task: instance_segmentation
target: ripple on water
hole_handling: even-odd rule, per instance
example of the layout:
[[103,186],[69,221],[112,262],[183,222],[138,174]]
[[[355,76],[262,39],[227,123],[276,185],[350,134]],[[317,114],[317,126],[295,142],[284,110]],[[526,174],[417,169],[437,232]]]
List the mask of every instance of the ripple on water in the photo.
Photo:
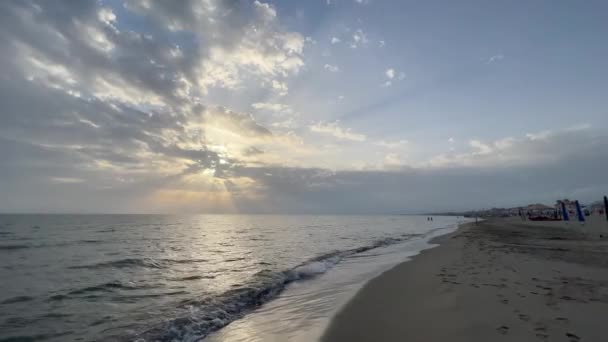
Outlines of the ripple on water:
[[34,299],[33,297],[27,296],[23,295],[25,296],[18,296],[10,298],[7,299],[1,302],[0,303],[1,304],[9,304],[25,302],[30,301]]

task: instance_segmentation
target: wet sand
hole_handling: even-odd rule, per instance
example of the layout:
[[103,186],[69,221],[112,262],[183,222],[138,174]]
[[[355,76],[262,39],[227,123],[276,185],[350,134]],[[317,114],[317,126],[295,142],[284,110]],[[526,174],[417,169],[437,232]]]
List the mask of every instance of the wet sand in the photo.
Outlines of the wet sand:
[[322,341],[463,341],[556,341],[608,341],[608,224],[598,216],[585,226],[572,222],[567,225],[561,222],[523,222],[516,219],[494,219],[461,227],[456,233],[439,238],[441,246],[423,252],[411,262],[402,263],[369,282],[336,316],[324,334]]

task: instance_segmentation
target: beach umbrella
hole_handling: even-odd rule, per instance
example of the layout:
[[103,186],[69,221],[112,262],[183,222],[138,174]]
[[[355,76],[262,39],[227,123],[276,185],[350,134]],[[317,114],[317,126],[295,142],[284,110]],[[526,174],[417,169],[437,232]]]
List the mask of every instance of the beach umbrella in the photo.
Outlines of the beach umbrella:
[[561,203],[562,215],[564,221],[569,221],[569,217],[568,212],[566,209],[565,204],[564,202],[559,202]]
[[607,221],[608,219],[608,197],[606,196],[604,196],[604,210],[606,217]]
[[578,200],[575,201],[576,207],[576,208],[578,219],[580,222],[584,222],[585,220],[584,216],[583,214]]

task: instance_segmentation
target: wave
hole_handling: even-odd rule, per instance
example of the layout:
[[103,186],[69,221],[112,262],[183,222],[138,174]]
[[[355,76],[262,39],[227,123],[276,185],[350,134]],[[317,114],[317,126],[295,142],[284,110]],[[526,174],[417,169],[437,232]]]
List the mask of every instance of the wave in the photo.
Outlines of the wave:
[[194,276],[189,276],[173,278],[170,278],[170,280],[179,281],[202,280],[200,279],[214,279],[215,277],[216,276],[204,275],[192,275]]
[[219,295],[183,302],[180,307],[185,313],[180,317],[166,321],[127,338],[124,340],[155,341],[198,341],[213,332],[242,317],[249,312],[272,299],[282,292],[289,283],[310,279],[326,272],[345,258],[374,249],[403,242],[419,236],[421,234],[405,234],[399,237],[382,239],[366,246],[345,250],[336,251],[324,254],[308,260],[288,270],[276,271],[265,269],[257,273],[246,283]]
[[134,283],[123,283],[116,281],[112,281],[114,282],[110,282],[83,288],[70,291],[67,295],[78,295],[87,293],[92,292],[112,292],[116,290],[133,290],[150,288],[150,286],[142,285],[138,285]]
[[152,268],[163,269],[175,264],[186,264],[193,263],[206,262],[209,260],[203,259],[164,259],[142,258],[126,258],[117,260],[85,265],[70,266],[69,269],[92,269],[115,268],[135,268],[139,267],[146,268]]
[[33,297],[27,296],[17,296],[5,300],[1,302],[0,303],[1,304],[10,304],[24,302],[30,301],[34,299]]
[[[77,241],[68,241],[55,243],[51,244],[45,243],[19,244],[0,245],[0,250],[7,250],[5,251],[24,249],[33,248],[31,249],[44,248],[49,248],[64,247],[73,245],[88,244],[97,244],[106,243],[106,241],[100,240],[81,240]],[[13,237],[8,240],[17,241],[22,241],[33,240],[32,238],[24,237]]]
[[9,250],[14,250],[27,249],[33,247],[29,245],[18,245],[14,244],[12,245],[0,245],[0,250],[11,251]]
[[126,291],[133,290],[150,289],[158,287],[153,285],[147,284],[140,284],[132,282],[127,282],[125,283],[117,281],[113,281],[105,283],[71,290],[63,294],[56,294],[48,298],[47,301],[60,301],[77,297],[84,295],[88,295],[95,296],[95,294],[103,293],[107,293],[114,292],[119,290]]

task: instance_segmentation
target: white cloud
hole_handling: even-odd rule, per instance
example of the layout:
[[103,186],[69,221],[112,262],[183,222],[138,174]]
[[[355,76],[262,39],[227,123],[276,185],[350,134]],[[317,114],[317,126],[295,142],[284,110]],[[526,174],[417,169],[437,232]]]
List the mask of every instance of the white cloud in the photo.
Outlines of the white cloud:
[[107,25],[112,26],[116,21],[116,16],[110,8],[101,8],[98,12],[98,18],[99,20]]
[[339,120],[334,122],[318,122],[317,124],[310,126],[310,130],[317,133],[327,134],[335,137],[339,139],[355,141],[362,142],[367,139],[366,135],[358,133],[353,132],[350,128],[343,128],[339,126]]
[[408,145],[410,143],[406,140],[392,141],[379,140],[381,141],[374,142],[375,145],[383,147],[390,149],[396,149],[404,147]]
[[336,44],[341,42],[341,40],[340,39],[336,37],[332,37],[331,40],[331,44]]
[[272,111],[270,112],[283,113],[291,113],[292,111],[290,106],[288,105],[278,103],[274,103],[256,102],[251,105],[254,109]]
[[384,161],[384,166],[390,168],[403,165],[401,159],[399,155],[395,153],[390,153],[385,156]]
[[385,76],[387,77],[387,81],[386,81],[381,85],[384,87],[389,87],[394,84],[393,83],[394,80],[402,81],[406,77],[404,72],[397,72],[394,68],[390,68],[385,71]]
[[473,153],[473,155],[483,155],[490,154],[493,150],[491,146],[485,144],[478,140],[471,140],[468,144],[476,150]]
[[453,144],[455,141],[453,137],[449,137],[447,141],[448,141],[449,144]]
[[266,3],[261,3],[260,1],[256,0],[254,0],[254,5],[258,12],[261,13],[262,17],[266,20],[271,21],[277,16],[276,11],[270,4]]
[[352,39],[350,43],[350,48],[355,49],[359,47],[367,45],[369,42],[367,36],[362,29],[357,29],[352,35],[351,37]]
[[380,40],[379,43],[379,47],[381,48],[385,46],[386,44],[384,40]]
[[505,58],[504,55],[500,54],[496,54],[498,55],[494,55],[487,59],[486,64],[490,64],[501,61],[502,60]]
[[470,151],[462,153],[439,154],[423,164],[434,167],[496,167],[502,165],[538,165],[549,162],[571,158],[578,158],[588,153],[590,157],[594,153],[586,152],[592,149],[594,144],[599,144],[604,137],[594,135],[590,129],[584,127],[577,130],[570,128],[554,131],[549,130],[527,134],[521,137],[507,137],[487,142],[476,139],[469,140]]
[[272,87],[279,96],[284,96],[288,94],[288,87],[286,83],[275,80],[272,80]]
[[75,184],[82,183],[85,181],[84,180],[80,178],[62,177],[52,177],[51,180],[52,183],[59,184]]
[[390,68],[385,71],[385,76],[386,74],[387,78],[392,79],[395,77],[395,70],[391,68]]
[[334,65],[326,64],[324,65],[324,69],[328,70],[330,72],[338,72],[340,70],[338,66]]

